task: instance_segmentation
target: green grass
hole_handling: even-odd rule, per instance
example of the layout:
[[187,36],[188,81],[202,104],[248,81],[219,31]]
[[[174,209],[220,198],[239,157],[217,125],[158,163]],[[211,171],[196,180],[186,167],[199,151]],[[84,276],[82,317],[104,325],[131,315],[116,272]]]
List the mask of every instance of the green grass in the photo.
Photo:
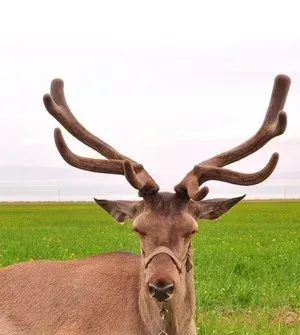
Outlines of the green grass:
[[[195,257],[194,261],[196,285],[198,334],[262,334],[266,335],[285,334],[300,335],[300,201],[284,202],[242,202],[219,220],[201,222],[199,232],[194,239]],[[72,259],[111,250],[130,250],[139,253],[139,243],[137,238],[131,231],[130,223],[120,226],[98,207],[91,203],[63,203],[59,204],[41,203],[27,204],[0,204],[0,266],[5,266],[17,262],[34,259]]]

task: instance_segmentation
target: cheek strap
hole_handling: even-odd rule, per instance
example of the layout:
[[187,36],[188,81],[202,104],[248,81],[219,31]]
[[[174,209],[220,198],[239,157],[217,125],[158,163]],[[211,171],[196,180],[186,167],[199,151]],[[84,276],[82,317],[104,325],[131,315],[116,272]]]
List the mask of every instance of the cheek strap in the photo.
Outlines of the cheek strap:
[[190,245],[188,249],[188,251],[186,257],[186,271],[188,272],[193,268],[193,264],[191,255],[190,254],[192,246]]
[[186,259],[186,268],[187,272],[190,271],[193,266],[191,262],[191,258],[190,254],[191,248],[191,243],[188,248],[188,250],[186,256],[181,260],[177,257],[171,249],[165,246],[161,246],[157,248],[145,258],[144,262],[146,270],[148,266],[155,256],[162,253],[169,255],[172,260],[174,263],[179,273],[183,272],[182,271],[182,264]]

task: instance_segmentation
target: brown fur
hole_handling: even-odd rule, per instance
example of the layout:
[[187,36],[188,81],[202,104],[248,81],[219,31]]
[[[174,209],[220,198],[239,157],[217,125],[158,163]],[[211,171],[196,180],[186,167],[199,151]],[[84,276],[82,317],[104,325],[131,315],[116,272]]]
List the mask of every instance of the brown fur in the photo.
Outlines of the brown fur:
[[[168,246],[178,258],[183,260],[188,248],[192,235],[198,228],[189,200],[170,193],[160,193],[146,197],[144,201],[132,202],[105,201],[106,209],[119,218],[121,209],[134,219],[133,229],[138,231],[144,256],[138,256],[130,253],[118,252],[104,254],[79,260],[61,261],[39,261],[16,264],[0,270],[0,335],[39,335],[43,334],[76,335],[99,334],[104,335],[157,335],[162,329],[163,324],[159,314],[162,304],[153,299],[148,292],[148,283],[162,278],[171,280],[175,285],[174,296],[166,302],[169,312],[167,322],[169,335],[196,335],[193,318],[195,305],[193,270],[187,271],[184,265],[181,274],[168,254],[157,254],[145,271],[143,258],[159,246]],[[218,211],[227,202],[222,199],[214,203],[210,211]],[[207,213],[207,203],[204,207]],[[197,205],[201,208],[201,201]],[[193,202],[192,207],[197,204]]]

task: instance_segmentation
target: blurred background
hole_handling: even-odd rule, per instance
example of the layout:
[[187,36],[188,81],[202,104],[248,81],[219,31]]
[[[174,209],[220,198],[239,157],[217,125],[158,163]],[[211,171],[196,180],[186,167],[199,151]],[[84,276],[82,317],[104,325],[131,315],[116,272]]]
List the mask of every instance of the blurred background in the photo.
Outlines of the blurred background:
[[[237,1],[150,1],[34,1],[23,1],[9,1],[2,5],[0,16],[0,35],[1,49],[0,58],[1,88],[0,111],[0,201],[92,200],[93,196],[111,198],[137,198],[136,191],[130,187],[123,176],[104,175],[78,170],[66,164],[58,153],[53,140],[53,129],[59,125],[44,108],[41,96],[49,91],[51,79],[59,77],[64,80],[67,100],[74,114],[85,127],[121,152],[142,163],[164,191],[170,191],[196,163],[239,144],[254,134],[262,123],[269,100],[274,78],[279,72],[291,76],[292,83],[285,109],[288,115],[288,126],[285,134],[273,140],[257,153],[231,167],[242,172],[253,172],[262,168],[274,151],[280,152],[280,160],[276,170],[268,181],[253,187],[243,187],[214,182],[209,183],[210,197],[235,196],[247,193],[247,198],[300,198],[300,61],[300,28],[297,1],[252,1],[248,3]],[[97,153],[86,147],[64,131],[66,141],[72,150],[81,156],[98,157]]]

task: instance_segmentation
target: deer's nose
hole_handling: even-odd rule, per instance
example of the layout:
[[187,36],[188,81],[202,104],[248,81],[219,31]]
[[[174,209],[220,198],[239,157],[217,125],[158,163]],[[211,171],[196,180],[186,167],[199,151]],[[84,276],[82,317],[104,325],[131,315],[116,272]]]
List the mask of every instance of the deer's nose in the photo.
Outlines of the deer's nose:
[[165,301],[171,298],[173,294],[174,288],[174,283],[168,280],[161,280],[154,283],[149,282],[148,286],[150,295],[155,299],[160,302]]

